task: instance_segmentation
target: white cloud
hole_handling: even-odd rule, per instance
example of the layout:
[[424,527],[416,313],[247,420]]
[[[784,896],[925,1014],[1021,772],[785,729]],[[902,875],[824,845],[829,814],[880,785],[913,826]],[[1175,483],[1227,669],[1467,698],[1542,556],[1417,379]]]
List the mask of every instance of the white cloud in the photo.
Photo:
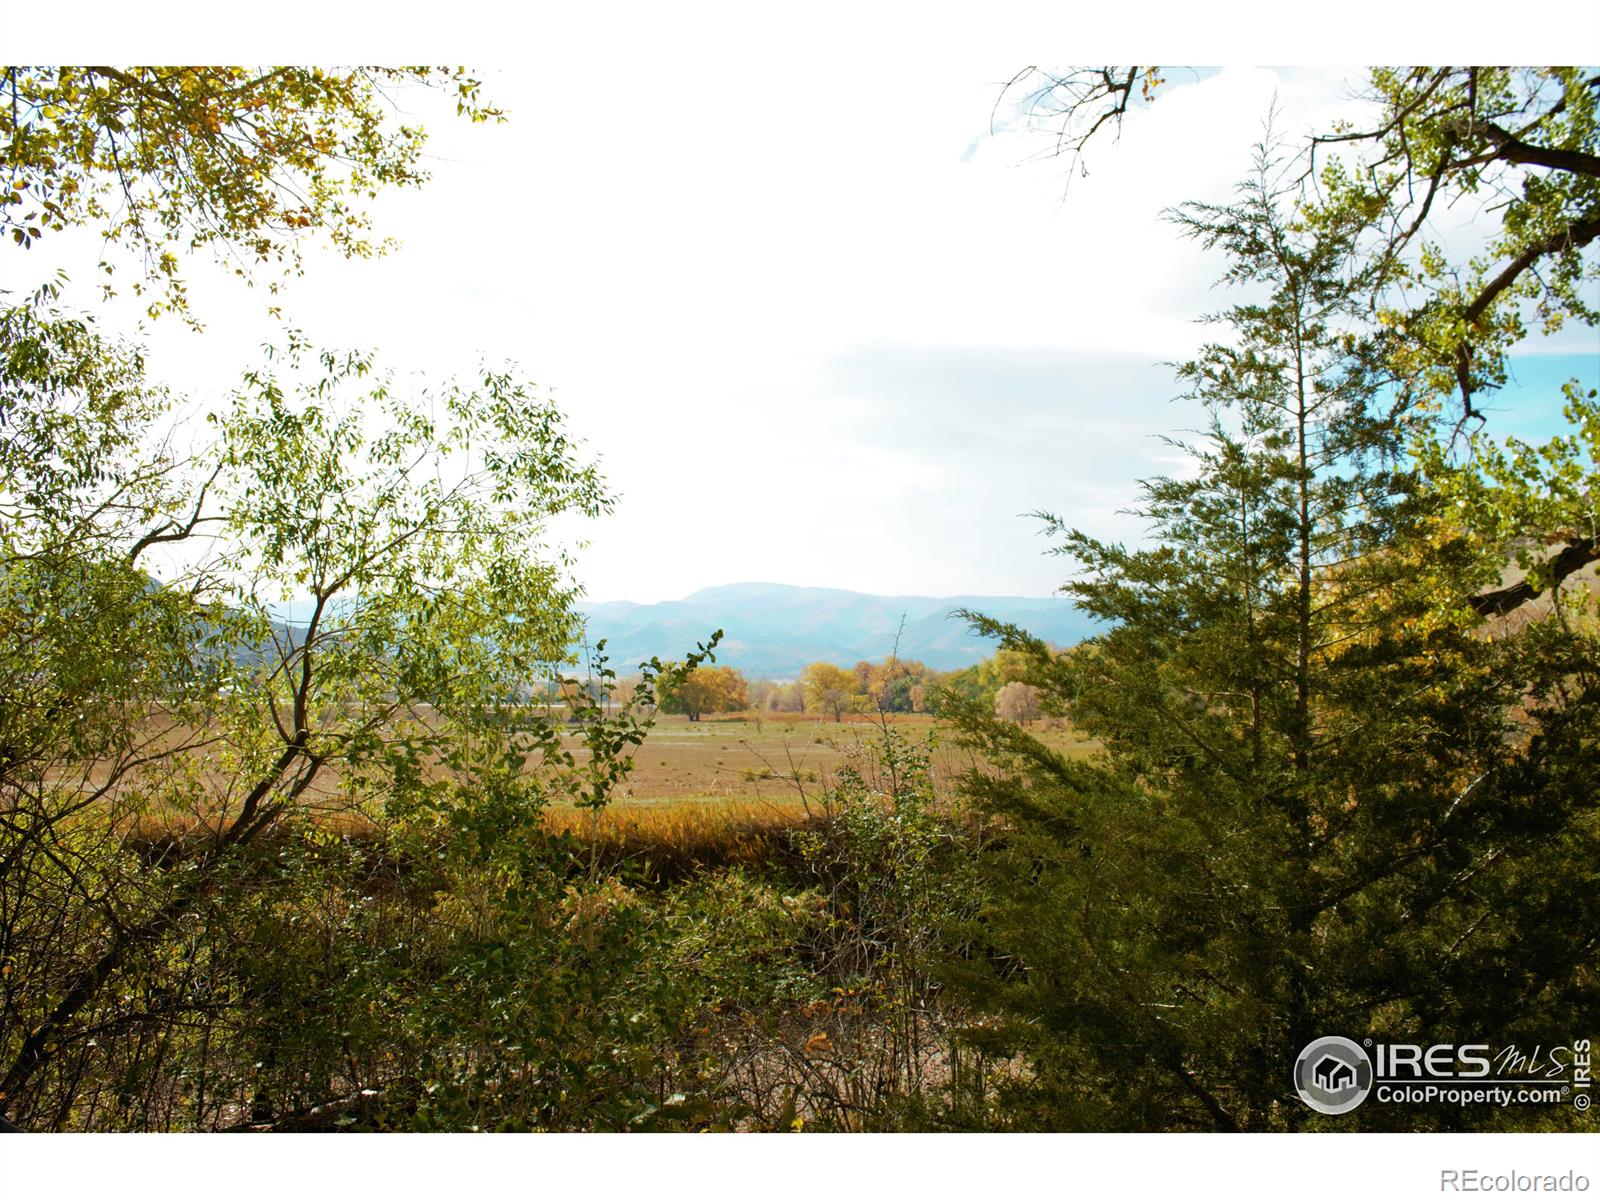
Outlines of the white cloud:
[[[514,359],[555,393],[624,498],[615,516],[583,529],[582,575],[592,596],[652,601],[730,580],[766,579],[890,592],[1048,592],[1062,575],[1018,513],[1042,506],[1124,535],[1133,478],[1164,468],[1149,416],[1185,422],[1162,403],[1173,389],[1148,363],[1184,356],[1202,339],[1193,317],[1221,301],[1209,288],[1217,265],[1159,217],[1187,198],[1226,199],[1276,95],[1284,134],[1326,125],[1337,72],[1229,68],[1188,84],[1178,72],[1157,105],[1128,117],[1119,145],[1101,144],[1064,201],[1061,161],[1034,161],[1039,142],[985,135],[999,84],[1027,61],[1023,42],[952,22],[924,24],[839,10],[824,19],[742,26],[744,9],[690,20],[667,10],[629,13],[627,38],[609,37],[603,15],[548,29],[535,20],[505,30],[485,91],[512,111],[508,125],[466,127],[434,96],[406,98],[434,130],[435,180],[423,190],[382,199],[376,224],[405,243],[390,259],[350,263],[318,252],[284,300],[292,319],[321,342],[378,347],[389,363],[439,374],[469,370],[480,356]],[[148,335],[156,370],[205,395],[225,389],[275,326],[260,315],[267,297],[195,271],[195,306],[209,321],[203,338],[164,320]],[[949,372],[962,351],[993,368],[991,393],[968,379],[953,399],[927,378],[928,427],[905,377],[839,377],[838,364],[889,349]],[[1042,352],[1065,381],[1119,354],[1127,393],[1063,394],[1054,409],[1011,367]],[[92,279],[92,248],[73,273]]]

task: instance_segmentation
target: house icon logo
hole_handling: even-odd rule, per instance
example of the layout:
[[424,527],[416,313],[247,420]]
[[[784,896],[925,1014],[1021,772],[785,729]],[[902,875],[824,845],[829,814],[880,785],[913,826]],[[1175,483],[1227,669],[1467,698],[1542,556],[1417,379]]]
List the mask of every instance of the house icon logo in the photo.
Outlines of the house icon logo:
[[1339,1093],[1355,1085],[1355,1069],[1342,1060],[1330,1054],[1321,1059],[1313,1070],[1313,1077],[1319,1086],[1330,1092]]
[[1341,1115],[1354,1109],[1365,1100],[1373,1085],[1374,1073],[1370,1059],[1362,1047],[1348,1038],[1331,1036],[1317,1039],[1300,1052],[1294,1067],[1294,1082],[1298,1096],[1311,1108],[1326,1115]]

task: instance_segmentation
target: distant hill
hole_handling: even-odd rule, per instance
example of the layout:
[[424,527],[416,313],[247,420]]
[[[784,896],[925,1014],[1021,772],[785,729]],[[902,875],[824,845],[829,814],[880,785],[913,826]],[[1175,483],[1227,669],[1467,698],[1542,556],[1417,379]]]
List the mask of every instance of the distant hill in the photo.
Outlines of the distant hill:
[[903,616],[898,652],[902,659],[915,659],[941,670],[959,669],[994,654],[993,643],[975,636],[961,620],[949,616],[954,609],[967,608],[1019,625],[1045,641],[1071,645],[1094,633],[1095,622],[1066,599],[980,596],[927,597],[873,595],[841,590],[762,583],[743,583],[702,589],[683,599],[652,604],[609,602],[584,604],[591,641],[606,638],[609,662],[622,674],[649,657],[680,658],[719,627],[726,633],[716,652],[717,662],[763,678],[793,678],[811,661],[828,661],[845,667],[861,660],[880,660],[892,653]]

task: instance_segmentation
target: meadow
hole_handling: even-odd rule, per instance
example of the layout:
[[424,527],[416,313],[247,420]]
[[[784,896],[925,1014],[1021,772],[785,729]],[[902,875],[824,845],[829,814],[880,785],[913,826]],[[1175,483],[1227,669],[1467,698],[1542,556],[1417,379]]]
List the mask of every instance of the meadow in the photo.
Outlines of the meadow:
[[[793,832],[826,824],[835,814],[835,795],[843,774],[854,774],[879,795],[893,790],[882,777],[882,744],[890,734],[916,746],[927,761],[930,784],[942,797],[956,795],[962,775],[985,768],[982,759],[957,744],[954,726],[930,714],[847,714],[839,721],[813,714],[743,712],[707,714],[695,722],[682,715],[657,713],[647,739],[628,756],[632,766],[601,812],[580,807],[572,796],[554,796],[539,817],[548,832],[573,836],[610,869],[628,867],[636,876],[657,883],[682,879],[698,871],[728,867],[791,867]],[[381,843],[384,813],[349,802],[337,766],[305,793],[309,817],[321,836],[342,838],[357,846]],[[131,841],[149,858],[187,857],[189,845],[209,834],[220,814],[213,808],[181,808],[157,803],[142,807]],[[1051,749],[1076,759],[1093,755],[1100,747],[1062,718],[1030,722],[1025,728]],[[583,765],[590,757],[579,728],[568,724],[560,734],[561,748]],[[152,727],[151,739],[182,744],[185,732],[163,725]],[[539,771],[537,755],[528,761],[528,773]],[[432,773],[442,777],[448,771],[436,761]]]
[[[851,771],[875,785],[880,767],[879,749],[889,729],[926,749],[934,787],[948,795],[961,775],[980,768],[982,762],[956,744],[953,728],[930,714],[850,714],[838,722],[811,714],[709,713],[697,722],[680,715],[659,714],[646,742],[634,755],[632,771],[599,818],[568,803],[552,805],[543,815],[547,828],[598,841],[610,863],[633,862],[651,876],[729,865],[755,866],[785,854],[789,831],[827,819],[841,771]],[[1061,720],[1036,721],[1029,727],[1048,746],[1074,758],[1093,754],[1098,745]],[[564,737],[581,762],[586,756],[576,733]]]
[[[742,713],[708,714],[697,722],[680,715],[659,714],[646,744],[635,754],[632,773],[619,793],[617,807],[632,809],[700,803],[741,803],[803,808],[816,800],[843,767],[861,768],[872,744],[888,726],[931,745],[937,780],[945,782],[976,764],[972,757],[956,748],[950,727],[930,714],[848,715],[838,722],[811,714]],[[1093,744],[1061,720],[1035,721],[1028,727],[1054,748],[1075,756],[1092,752]]]

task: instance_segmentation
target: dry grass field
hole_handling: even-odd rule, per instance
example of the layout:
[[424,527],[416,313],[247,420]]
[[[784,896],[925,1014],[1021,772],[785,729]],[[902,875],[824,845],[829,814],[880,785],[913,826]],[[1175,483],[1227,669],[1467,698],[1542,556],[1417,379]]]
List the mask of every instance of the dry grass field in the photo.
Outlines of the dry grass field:
[[[661,715],[634,760],[634,768],[617,803],[618,809],[684,805],[798,808],[815,804],[840,769],[852,765],[870,780],[872,746],[883,735],[879,717],[855,715],[838,722],[809,714],[709,714],[696,723],[681,716]],[[973,765],[936,718],[925,714],[896,715],[883,718],[904,736],[914,740],[931,739],[935,777],[944,782]],[[1035,722],[1030,728],[1055,748],[1072,755],[1093,753],[1094,745],[1064,725]]]
[[[884,732],[878,716],[851,716],[841,722],[800,714],[742,714],[707,716],[695,723],[682,716],[661,716],[635,757],[634,768],[622,791],[598,821],[590,814],[565,806],[547,811],[548,826],[597,841],[609,861],[630,860],[644,866],[648,875],[675,874],[695,867],[760,863],[783,853],[786,831],[824,814],[827,790],[840,770],[852,766],[872,785],[877,768],[873,748]],[[947,783],[974,765],[936,718],[925,715],[896,715],[886,719],[903,736],[928,744],[936,780]],[[1060,723],[1048,728],[1036,722],[1032,729],[1057,749],[1074,756],[1094,753],[1095,744]]]
[[[875,750],[887,725],[928,749],[936,781],[946,785],[975,764],[937,719],[929,715],[849,716],[839,722],[806,714],[709,714],[696,723],[677,715],[661,715],[633,759],[633,771],[600,817],[566,803],[546,810],[546,826],[592,844],[607,863],[635,862],[653,876],[676,875],[698,867],[761,863],[783,853],[787,831],[825,814],[827,793],[841,770],[854,767],[871,786],[877,784]],[[320,828],[363,841],[375,830],[372,815],[352,808],[340,796],[336,770],[308,793]],[[156,806],[141,815],[134,838],[155,847],[183,840],[199,826],[213,824],[200,814]],[[1060,722],[1034,723],[1031,730],[1057,749],[1072,755],[1091,755],[1097,746]],[[580,733],[570,729],[562,738],[581,762],[585,754]]]

